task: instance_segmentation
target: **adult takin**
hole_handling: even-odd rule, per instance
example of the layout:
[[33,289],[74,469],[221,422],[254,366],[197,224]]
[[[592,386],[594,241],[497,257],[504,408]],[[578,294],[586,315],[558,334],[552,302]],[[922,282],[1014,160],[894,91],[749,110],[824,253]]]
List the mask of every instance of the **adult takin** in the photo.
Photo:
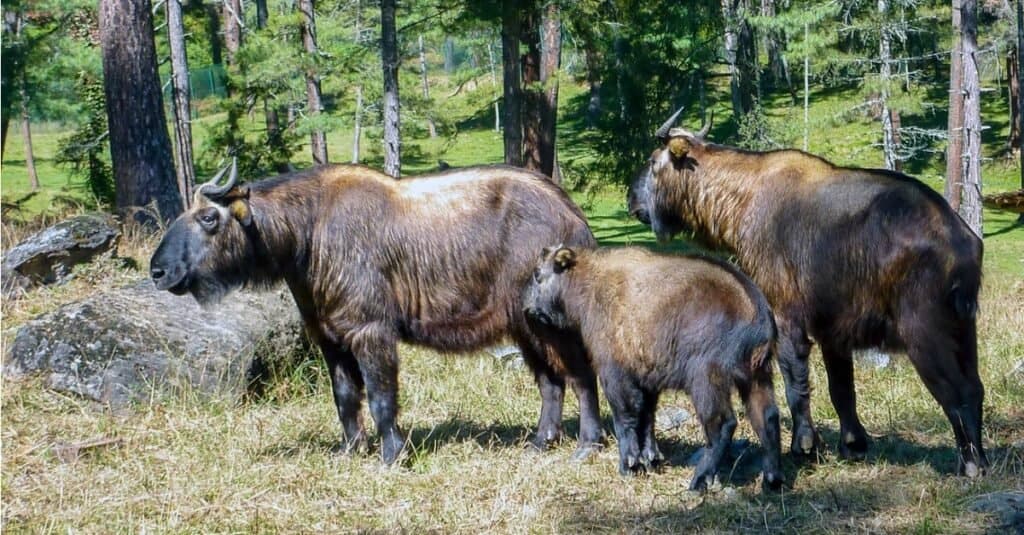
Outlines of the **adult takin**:
[[977,366],[976,319],[982,260],[982,242],[937,193],[914,178],[896,172],[835,166],[824,159],[796,150],[752,152],[710,143],[702,135],[672,127],[678,112],[656,132],[665,146],[655,150],[627,193],[630,213],[651,227],[662,241],[686,230],[710,247],[728,250],[765,293],[774,310],[780,334],[779,361],[794,422],[792,450],[810,454],[818,443],[809,407],[808,357],[811,347],[810,336],[820,345],[828,377],[830,396],[840,420],[839,453],[845,457],[862,457],[868,446],[868,436],[857,415],[852,350],[874,347],[906,352],[915,369],[952,424],[959,453],[958,472],[972,477],[983,473],[988,463],[982,445],[982,405],[984,392]]
[[704,491],[715,477],[719,463],[731,443],[736,424],[730,397],[735,385],[747,407],[747,415],[763,446],[763,484],[771,489],[781,486],[779,413],[773,395],[771,355],[776,343],[776,329],[769,303],[753,282],[736,268],[724,262],[705,257],[660,255],[636,247],[588,250],[559,246],[545,249],[523,300],[528,317],[557,331],[579,335],[587,349],[612,410],[620,457],[619,469],[623,475],[644,470],[662,460],[654,435],[655,412],[660,392],[666,389],[683,389],[689,394],[706,435],[707,447],[696,469],[690,489]]
[[170,226],[151,260],[151,276],[157,287],[180,295],[189,293],[202,304],[215,303],[237,287],[265,288],[282,280],[288,285],[311,337],[321,346],[328,366],[345,450],[360,448],[367,442],[360,414],[364,390],[380,437],[382,461],[391,464],[399,457],[405,443],[397,425],[398,359],[396,343],[402,341],[452,353],[479,349],[509,337],[518,344],[538,383],[543,403],[535,443],[539,448],[560,437],[564,389],[567,379],[580,401],[579,456],[602,440],[595,377],[579,344],[542,341],[528,325],[521,306],[522,291],[535,266],[537,241],[563,241],[585,249],[596,244],[582,213],[561,189],[540,175],[505,166],[465,168],[433,175],[397,180],[366,167],[345,165],[325,166],[240,186],[234,164],[228,181],[218,186],[222,173],[196,190],[192,207]]

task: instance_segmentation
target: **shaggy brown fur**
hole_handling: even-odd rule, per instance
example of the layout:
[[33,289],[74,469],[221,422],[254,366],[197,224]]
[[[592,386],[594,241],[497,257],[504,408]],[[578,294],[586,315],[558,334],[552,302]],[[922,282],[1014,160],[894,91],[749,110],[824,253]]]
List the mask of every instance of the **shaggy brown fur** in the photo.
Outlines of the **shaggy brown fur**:
[[810,454],[817,440],[810,417],[807,360],[811,336],[822,346],[832,399],[841,420],[840,452],[845,456],[861,456],[869,440],[856,414],[851,353],[854,349],[878,346],[905,351],[952,423],[960,453],[961,469],[972,476],[988,465],[981,444],[983,388],[977,373],[975,316],[981,272],[982,243],[937,193],[911,177],[889,171],[837,167],[818,157],[792,150],[758,153],[711,144],[682,129],[672,129],[665,147],[656,151],[629,191],[630,212],[649,224],[662,240],[688,229],[710,246],[729,250],[763,290],[774,307],[780,331],[780,363],[787,385],[787,395],[794,420],[793,450]]
[[660,460],[654,436],[654,418],[658,396],[664,389],[683,389],[689,393],[709,441],[690,488],[704,490],[714,477],[719,463],[732,438],[736,423],[730,400],[733,386],[737,387],[748,408],[748,416],[765,449],[763,482],[774,489],[783,482],[779,466],[779,419],[772,386],[770,357],[776,342],[776,330],[768,302],[752,281],[732,266],[710,258],[658,255],[640,248],[621,248],[591,251],[557,247],[546,249],[523,300],[528,316],[555,329],[581,335],[611,405],[620,452],[620,471],[625,474],[640,470]]
[[445,351],[474,351],[509,336],[519,344],[538,381],[543,401],[536,443],[539,447],[560,437],[564,376],[567,369],[581,405],[581,454],[601,439],[594,375],[579,363],[586,361],[578,344],[542,342],[527,325],[521,309],[521,291],[534,267],[537,241],[570,243],[584,248],[596,245],[584,217],[563,191],[539,175],[503,166],[468,168],[400,181],[361,166],[326,166],[238,187],[212,199],[199,192],[194,207],[171,226],[151,262],[157,286],[179,293],[190,291],[200,302],[214,302],[238,286],[265,286],[283,280],[289,285],[311,335],[321,346],[329,366],[346,449],[361,445],[365,433],[358,418],[364,386],[382,441],[382,459],[390,464],[399,456],[403,441],[396,425],[398,365],[396,344],[399,340]]

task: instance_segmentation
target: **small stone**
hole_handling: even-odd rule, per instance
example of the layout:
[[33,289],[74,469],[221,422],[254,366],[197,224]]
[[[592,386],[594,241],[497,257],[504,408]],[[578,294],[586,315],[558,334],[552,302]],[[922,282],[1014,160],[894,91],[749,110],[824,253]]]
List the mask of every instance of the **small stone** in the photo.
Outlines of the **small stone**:
[[665,407],[657,411],[655,418],[655,426],[657,431],[664,432],[675,429],[680,427],[693,416],[690,412],[680,407]]

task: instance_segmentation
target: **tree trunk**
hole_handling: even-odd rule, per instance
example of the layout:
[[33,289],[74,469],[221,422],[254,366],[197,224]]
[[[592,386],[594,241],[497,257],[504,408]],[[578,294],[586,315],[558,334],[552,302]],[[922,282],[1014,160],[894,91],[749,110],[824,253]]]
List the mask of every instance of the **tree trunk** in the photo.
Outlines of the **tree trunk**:
[[[267,142],[271,150],[272,163],[275,170],[280,173],[288,172],[292,169],[287,156],[289,152],[285,144],[283,133],[281,129],[279,111],[274,98],[264,96],[263,100]],[[255,0],[257,15],[257,29],[262,30],[267,27],[269,20],[269,12],[266,0]]]
[[[422,85],[423,98],[425,102],[425,105],[429,107],[429,86],[427,74],[427,67],[422,33],[418,37],[419,55]],[[430,138],[437,138],[436,125],[429,109],[426,114],[427,116],[427,124]]]
[[561,178],[557,163],[557,149],[556,142],[560,60],[561,62],[561,29],[560,10],[557,2],[550,2],[545,8],[542,23],[542,37],[540,79],[544,93],[542,98],[540,140],[541,172],[550,177],[556,183],[561,183]]
[[963,109],[963,187],[960,214],[979,238],[983,235],[981,194],[982,196],[982,183],[980,171],[981,159],[981,132],[982,126],[980,114],[980,84],[978,68],[977,21],[978,4],[976,0],[963,0],[961,15],[962,59],[964,96]]
[[451,36],[446,36],[445,38],[443,50],[444,50],[444,69],[446,75],[450,75],[454,69],[454,42]]
[[746,20],[747,0],[722,0],[722,8],[725,21],[725,52],[730,74],[730,88],[734,116],[737,121],[752,110],[757,92],[756,83],[757,57],[752,28]]
[[877,7],[881,20],[880,26],[879,43],[880,76],[881,88],[879,98],[881,105],[881,116],[883,139],[883,152],[885,169],[898,171],[899,165],[894,129],[892,112],[889,107],[889,86],[891,79],[891,38],[887,18],[889,6],[887,0],[878,0]]
[[25,163],[32,192],[39,190],[39,181],[35,164],[30,124],[30,117],[28,109],[28,101],[27,84],[25,80],[26,73],[22,73],[22,75],[19,89],[22,133],[24,149]]
[[588,128],[594,128],[597,124],[601,110],[601,90],[602,82],[600,70],[600,54],[593,43],[586,43],[584,53],[585,58],[587,83],[589,87],[588,96],[588,102],[586,118]]
[[171,63],[172,98],[175,121],[174,125],[175,165],[178,187],[183,203],[183,209],[187,210],[191,203],[193,186],[195,182],[195,174],[193,165],[190,100],[191,95],[182,10],[181,0],[165,0]]
[[507,165],[523,166],[522,101],[519,49],[521,24],[520,17],[519,0],[502,0],[502,49],[503,71],[504,129],[503,139],[504,143],[504,160]]
[[361,85],[356,85],[355,90],[356,94],[355,113],[353,131],[353,142],[351,163],[356,164],[360,162],[361,123],[361,112],[363,105],[363,90]]
[[[315,64],[319,54],[316,38],[314,0],[298,0],[297,5],[302,15],[301,31],[304,49],[308,56],[311,64]],[[315,66],[310,66],[306,71],[305,76],[307,95],[307,115],[314,118],[323,113],[319,75]],[[322,165],[328,163],[327,146],[325,132],[320,128],[316,128],[310,134],[310,146],[314,165]]]
[[241,44],[242,38],[242,13],[241,0],[223,0],[224,37],[225,47],[227,54],[227,62],[229,66],[235,66],[237,63],[236,56]]
[[1020,98],[1020,82],[1019,69],[1018,48],[1015,46],[1009,49],[1006,60],[1008,79],[1008,85],[1010,116],[1010,132],[1008,137],[1007,146],[1010,155],[1012,156],[1021,143]]
[[530,6],[523,18],[522,39],[525,43],[527,51],[522,58],[522,81],[524,106],[523,121],[523,137],[524,167],[530,170],[542,172],[542,153],[541,149],[542,111],[544,96],[541,86],[540,19],[540,14],[534,6]]
[[[764,37],[765,50],[769,63],[770,82],[773,88],[777,88],[781,84],[787,84],[788,89],[792,91],[784,57],[785,39],[784,33],[774,30],[764,30]],[[761,0],[761,17],[774,18],[777,10],[775,0]]]
[[[1017,71],[1017,77],[1016,81],[1018,89],[1017,97],[1018,114],[1018,130],[1021,134],[1018,138],[1019,145],[1018,150],[1020,159],[1021,179],[1021,189],[1024,189],[1024,91],[1020,90],[1024,87],[1024,0],[1017,0],[1017,48],[1018,52],[1017,57],[1018,62]],[[1021,214],[1018,219],[1018,224],[1024,224],[1024,214]]]
[[383,97],[384,109],[384,172],[396,178],[400,176],[401,160],[400,127],[400,100],[398,74],[399,62],[397,44],[397,34],[395,16],[396,5],[395,0],[381,0],[381,46],[384,93]]
[[202,5],[206,12],[206,35],[210,44],[211,60],[214,65],[223,65],[221,33],[221,25],[220,23],[221,15],[215,3],[207,3]]
[[255,0],[256,9],[257,13],[257,28],[262,29],[266,28],[268,23],[269,15],[267,4],[267,0]]
[[959,211],[963,181],[962,172],[962,160],[963,148],[962,143],[963,119],[963,104],[961,14],[961,0],[952,0],[953,47],[951,53],[950,78],[950,96],[948,116],[948,132],[946,181],[944,191],[944,196],[954,211]]
[[[804,95],[803,93],[804,126],[803,151],[809,151],[809,77],[810,73],[809,58],[809,53],[805,50],[804,61]],[[806,44],[809,39],[809,24],[805,22],[804,29],[804,40]]]
[[[490,38],[487,45],[490,71],[491,75],[492,87],[497,86],[496,75],[495,58],[494,56],[493,43]],[[497,98],[494,103],[494,124],[495,132],[500,132],[500,128],[501,124],[500,119],[500,107]]]
[[[112,166],[116,185],[117,207],[125,212],[155,202],[161,219],[169,222],[182,212],[182,201],[176,185],[170,140],[167,131],[157,64],[151,6],[149,0],[100,0],[98,13]],[[142,212],[135,212],[136,220],[147,221]]]

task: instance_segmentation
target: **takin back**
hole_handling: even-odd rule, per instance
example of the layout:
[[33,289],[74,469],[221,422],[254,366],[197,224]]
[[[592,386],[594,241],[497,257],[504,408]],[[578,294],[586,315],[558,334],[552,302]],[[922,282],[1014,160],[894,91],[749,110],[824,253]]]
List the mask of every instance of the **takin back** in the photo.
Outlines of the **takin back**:
[[763,485],[774,490],[781,486],[779,416],[773,393],[771,356],[776,343],[776,329],[768,301],[749,278],[727,263],[703,257],[659,255],[637,247],[585,250],[562,246],[545,249],[524,298],[525,313],[534,320],[557,330],[579,335],[588,351],[612,410],[614,427],[620,454],[620,473],[644,471],[662,460],[653,434],[659,393],[666,389],[681,389],[689,394],[708,441],[691,483],[691,490],[705,490],[715,477],[721,459],[731,443],[736,422],[731,403],[731,391],[735,387],[746,405],[748,417],[763,446]]
[[536,263],[536,243],[561,242],[587,249],[596,243],[582,214],[562,190],[540,175],[504,166],[467,168],[399,181],[366,167],[337,165],[320,167],[240,186],[234,165],[226,185],[217,184],[224,172],[196,190],[192,207],[170,226],[151,260],[151,276],[157,287],[180,295],[189,293],[202,304],[214,303],[238,287],[264,288],[283,280],[289,287],[310,335],[323,350],[330,374],[345,450],[364,447],[366,438],[360,413],[364,389],[380,437],[383,462],[395,462],[405,442],[397,426],[398,340],[449,352],[475,351],[510,336],[520,347],[541,391],[542,405],[535,443],[540,448],[562,436],[562,409],[566,372],[580,402],[580,456],[602,440],[595,378],[578,343],[541,340],[528,326],[521,308],[521,293]]
[[852,350],[874,347],[906,352],[924,383],[951,422],[959,452],[958,471],[972,477],[983,473],[988,463],[982,447],[982,406],[984,391],[977,369],[976,315],[982,263],[982,242],[937,192],[911,177],[892,171],[840,167],[800,151],[751,152],[710,143],[701,136],[680,128],[669,129],[679,112],[656,132],[665,145],[656,150],[628,190],[629,213],[651,226],[661,240],[688,230],[710,247],[728,250],[765,293],[775,312],[780,336],[779,360],[794,421],[792,451],[810,455],[818,442],[809,407],[808,357],[811,337],[820,345],[829,381],[830,396],[840,419],[839,453],[845,457],[862,457],[868,447],[868,436],[856,413]]

